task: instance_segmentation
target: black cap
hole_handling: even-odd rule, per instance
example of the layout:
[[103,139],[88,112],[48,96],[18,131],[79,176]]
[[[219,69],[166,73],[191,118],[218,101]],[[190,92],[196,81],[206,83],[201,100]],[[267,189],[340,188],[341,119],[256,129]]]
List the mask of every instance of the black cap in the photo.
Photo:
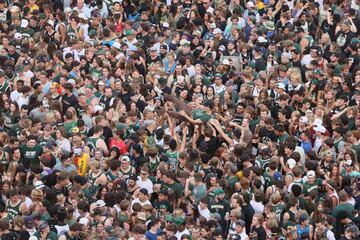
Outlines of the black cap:
[[168,190],[163,188],[163,190],[162,188],[159,192],[159,194],[162,194],[168,196],[169,192],[168,194]]
[[139,192],[145,195],[148,195],[148,190],[144,188],[142,188],[142,190],[141,188]]

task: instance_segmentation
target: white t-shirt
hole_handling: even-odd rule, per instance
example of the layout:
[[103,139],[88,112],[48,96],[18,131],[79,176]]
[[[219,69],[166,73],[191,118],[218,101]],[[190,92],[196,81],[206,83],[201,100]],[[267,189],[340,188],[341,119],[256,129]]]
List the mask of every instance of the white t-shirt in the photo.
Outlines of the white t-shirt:
[[185,234],[190,236],[190,234],[189,230],[185,229],[185,230],[181,232],[177,231],[178,232],[174,235],[176,236],[178,240],[181,240],[182,235],[186,235]]
[[147,179],[146,181],[142,181],[140,177],[138,177],[138,179],[136,183],[138,187],[139,186],[140,188],[144,188],[147,189],[149,194],[153,193],[153,182],[152,184],[151,180]]
[[150,204],[148,205],[152,205],[150,201],[148,200],[144,201],[146,202],[142,202],[138,199],[140,198],[135,198],[131,203],[131,209],[132,207],[135,203],[139,203],[142,207],[145,205]]
[[261,202],[257,202],[253,200],[252,201],[251,199],[250,204],[253,208],[255,211],[255,213],[259,213],[262,214],[264,210],[264,206]]

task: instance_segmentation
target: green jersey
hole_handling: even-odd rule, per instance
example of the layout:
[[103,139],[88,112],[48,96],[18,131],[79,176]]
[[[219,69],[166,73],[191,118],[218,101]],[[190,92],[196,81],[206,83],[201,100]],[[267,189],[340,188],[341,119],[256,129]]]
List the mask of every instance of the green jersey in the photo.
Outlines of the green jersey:
[[196,109],[192,111],[192,118],[195,120],[199,119],[204,123],[208,122],[210,120],[211,116],[212,115],[210,115],[205,111],[201,109]]
[[18,203],[14,204],[11,203],[9,199],[7,206],[7,211],[11,218],[13,219],[15,216],[20,215],[21,215],[20,208],[20,207],[22,203],[21,199],[20,201],[19,199]]
[[34,148],[29,148],[26,144],[22,144],[19,149],[20,149],[21,155],[24,159],[32,164],[39,164],[39,160],[38,158],[42,153],[42,149],[40,145],[38,144],[36,144]]
[[177,170],[176,169],[176,167],[178,163],[178,157],[179,153],[176,151],[172,152],[174,151],[169,150],[167,151],[166,152],[166,156],[168,157],[169,161],[169,169],[173,171]]

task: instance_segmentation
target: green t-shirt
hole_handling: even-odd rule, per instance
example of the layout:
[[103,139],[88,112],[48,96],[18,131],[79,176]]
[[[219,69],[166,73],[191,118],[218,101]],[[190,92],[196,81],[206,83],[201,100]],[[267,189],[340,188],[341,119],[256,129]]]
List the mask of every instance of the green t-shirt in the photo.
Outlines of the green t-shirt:
[[305,196],[309,196],[310,192],[314,191],[318,191],[318,187],[321,185],[323,180],[319,178],[317,178],[313,184],[309,184],[309,182],[305,182],[303,185],[304,194]]
[[[52,231],[50,231],[47,236],[46,239],[47,240],[57,240],[58,238],[56,233]],[[41,239],[41,236],[39,231],[35,232],[34,236],[38,238],[39,239]]]
[[192,111],[192,118],[195,120],[199,119],[204,123],[208,122],[210,120],[211,116],[212,115],[207,114],[207,112],[201,109],[196,109]]
[[63,127],[66,129],[67,133],[70,133],[73,128],[77,126],[77,123],[74,121],[70,122],[64,123]]
[[166,189],[174,191],[175,195],[177,199],[181,198],[183,195],[183,190],[184,190],[182,185],[179,183],[175,182],[172,184],[164,184],[164,188],[166,188]]
[[28,161],[32,164],[39,164],[39,160],[38,158],[41,154],[42,153],[42,149],[40,145],[38,144],[36,144],[34,148],[29,148],[26,144],[22,144],[19,148],[21,153],[21,155],[24,159]]
[[19,126],[19,124],[17,123],[13,125],[9,130],[9,135],[15,137],[19,135],[21,130],[23,129]]

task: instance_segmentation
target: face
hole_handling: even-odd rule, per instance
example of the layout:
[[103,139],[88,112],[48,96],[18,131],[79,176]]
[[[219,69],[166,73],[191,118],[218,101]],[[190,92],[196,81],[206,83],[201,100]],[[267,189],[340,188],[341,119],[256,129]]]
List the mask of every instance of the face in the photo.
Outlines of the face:
[[36,143],[36,141],[32,139],[33,140],[29,140],[28,142],[28,146],[31,148],[35,147]]

